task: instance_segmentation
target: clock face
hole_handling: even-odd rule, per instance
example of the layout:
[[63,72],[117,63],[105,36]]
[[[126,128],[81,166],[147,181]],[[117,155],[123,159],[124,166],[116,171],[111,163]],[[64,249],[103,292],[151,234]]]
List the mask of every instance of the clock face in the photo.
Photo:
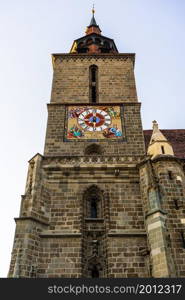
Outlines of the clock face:
[[81,113],[78,117],[78,123],[85,131],[96,132],[96,131],[99,132],[105,130],[111,123],[111,118],[109,114],[105,111],[100,109],[95,108],[91,108]]
[[122,131],[122,126],[121,111],[120,106],[69,106],[67,112],[67,125],[66,136],[67,140],[88,140],[96,139],[100,140],[107,139],[118,139],[123,138]]

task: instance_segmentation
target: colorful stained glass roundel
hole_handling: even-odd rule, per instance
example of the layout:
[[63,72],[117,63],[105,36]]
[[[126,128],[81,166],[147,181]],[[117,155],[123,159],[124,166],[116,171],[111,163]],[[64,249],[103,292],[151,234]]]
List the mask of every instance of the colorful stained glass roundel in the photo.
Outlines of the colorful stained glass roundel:
[[107,107],[101,106],[68,106],[67,125],[67,139],[118,139],[122,138],[122,128],[120,112],[120,106],[105,106]]

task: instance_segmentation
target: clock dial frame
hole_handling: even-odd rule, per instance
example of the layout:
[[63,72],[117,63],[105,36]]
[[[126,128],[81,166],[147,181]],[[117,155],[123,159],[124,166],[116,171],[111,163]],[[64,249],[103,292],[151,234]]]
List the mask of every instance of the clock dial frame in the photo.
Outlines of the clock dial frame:
[[86,140],[105,140],[109,139],[118,140],[123,140],[123,131],[122,126],[123,120],[122,106],[117,105],[113,106],[104,105],[90,106],[83,105],[83,106],[67,106],[66,117],[67,121],[66,128],[66,134],[65,136],[67,141],[77,140],[81,141]]

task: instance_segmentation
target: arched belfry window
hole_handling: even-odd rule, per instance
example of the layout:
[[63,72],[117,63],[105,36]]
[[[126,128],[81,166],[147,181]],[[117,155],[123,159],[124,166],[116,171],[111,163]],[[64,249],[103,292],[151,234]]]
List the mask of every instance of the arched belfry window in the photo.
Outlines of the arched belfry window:
[[102,155],[103,152],[101,146],[97,144],[94,143],[89,145],[85,148],[85,155]]
[[85,213],[85,218],[89,218],[93,219],[102,218],[102,194],[100,190],[97,186],[94,185],[92,186],[86,190],[84,197],[84,204],[85,210],[84,215]]
[[90,102],[93,103],[97,103],[98,101],[98,67],[95,65],[91,65],[89,69],[89,92]]

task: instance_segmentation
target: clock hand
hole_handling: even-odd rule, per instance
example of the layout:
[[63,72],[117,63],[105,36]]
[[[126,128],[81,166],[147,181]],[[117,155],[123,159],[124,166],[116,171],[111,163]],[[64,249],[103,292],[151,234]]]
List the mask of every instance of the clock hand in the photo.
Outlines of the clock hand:
[[96,129],[96,112],[93,112],[93,131],[97,130]]

